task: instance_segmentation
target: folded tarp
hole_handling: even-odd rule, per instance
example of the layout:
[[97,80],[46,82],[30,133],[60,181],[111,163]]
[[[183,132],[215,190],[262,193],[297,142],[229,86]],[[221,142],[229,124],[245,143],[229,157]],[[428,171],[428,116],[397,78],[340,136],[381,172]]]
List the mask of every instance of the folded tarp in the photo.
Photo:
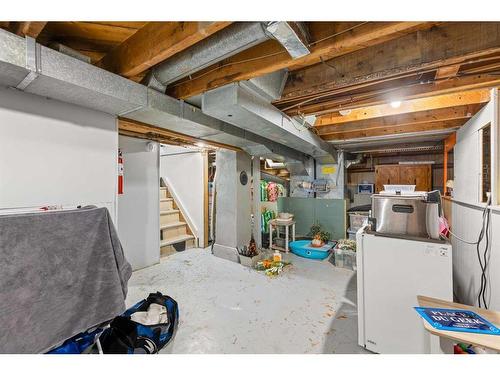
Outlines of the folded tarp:
[[42,353],[83,331],[112,319],[125,311],[125,299],[127,292],[127,283],[131,275],[131,266],[126,260],[114,226],[106,208],[92,207],[74,210],[0,216],[0,353]]

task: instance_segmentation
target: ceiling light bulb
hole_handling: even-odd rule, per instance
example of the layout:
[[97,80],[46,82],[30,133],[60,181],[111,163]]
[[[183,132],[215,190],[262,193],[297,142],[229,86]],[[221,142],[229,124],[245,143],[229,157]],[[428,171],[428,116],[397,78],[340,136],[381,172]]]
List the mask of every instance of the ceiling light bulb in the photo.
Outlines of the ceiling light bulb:
[[392,108],[399,108],[401,104],[401,101],[392,101],[390,104]]

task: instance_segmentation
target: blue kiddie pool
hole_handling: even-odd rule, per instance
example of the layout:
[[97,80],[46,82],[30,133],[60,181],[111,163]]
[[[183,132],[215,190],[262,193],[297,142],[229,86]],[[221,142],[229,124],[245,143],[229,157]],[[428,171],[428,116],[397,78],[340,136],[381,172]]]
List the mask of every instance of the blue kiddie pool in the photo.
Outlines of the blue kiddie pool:
[[289,244],[292,253],[305,258],[322,260],[328,257],[332,248],[335,244],[335,242],[329,242],[322,247],[311,247],[311,240],[300,240],[298,241],[294,241]]

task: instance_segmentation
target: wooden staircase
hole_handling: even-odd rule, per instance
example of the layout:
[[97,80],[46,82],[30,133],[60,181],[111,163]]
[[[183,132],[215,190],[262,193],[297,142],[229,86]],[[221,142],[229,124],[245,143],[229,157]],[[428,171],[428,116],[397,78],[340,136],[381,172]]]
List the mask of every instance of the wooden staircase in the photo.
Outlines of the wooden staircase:
[[196,239],[184,218],[177,204],[169,192],[168,187],[160,187],[160,254],[162,257],[190,248],[195,247],[196,243]]

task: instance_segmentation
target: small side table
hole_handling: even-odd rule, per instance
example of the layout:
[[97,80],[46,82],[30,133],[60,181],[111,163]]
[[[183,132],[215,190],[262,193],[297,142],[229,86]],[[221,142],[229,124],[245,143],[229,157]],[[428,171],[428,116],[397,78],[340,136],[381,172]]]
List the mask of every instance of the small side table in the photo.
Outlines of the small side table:
[[[295,226],[296,222],[292,220],[287,221],[283,220],[274,219],[269,221],[269,249],[276,249],[282,251],[289,252],[289,238],[290,226],[292,230],[292,241],[295,241]],[[279,246],[273,244],[273,227],[275,227],[277,231],[279,227],[285,227],[285,247],[283,248]]]
[[[424,327],[428,334],[427,337],[431,354],[443,354],[453,353],[453,343],[460,342],[494,350],[500,353],[500,336],[496,335],[469,333],[443,330],[439,330],[433,327],[426,321],[422,319]],[[500,312],[456,303],[424,296],[416,296],[420,307],[443,308],[469,310],[475,312],[496,326],[500,326]]]

